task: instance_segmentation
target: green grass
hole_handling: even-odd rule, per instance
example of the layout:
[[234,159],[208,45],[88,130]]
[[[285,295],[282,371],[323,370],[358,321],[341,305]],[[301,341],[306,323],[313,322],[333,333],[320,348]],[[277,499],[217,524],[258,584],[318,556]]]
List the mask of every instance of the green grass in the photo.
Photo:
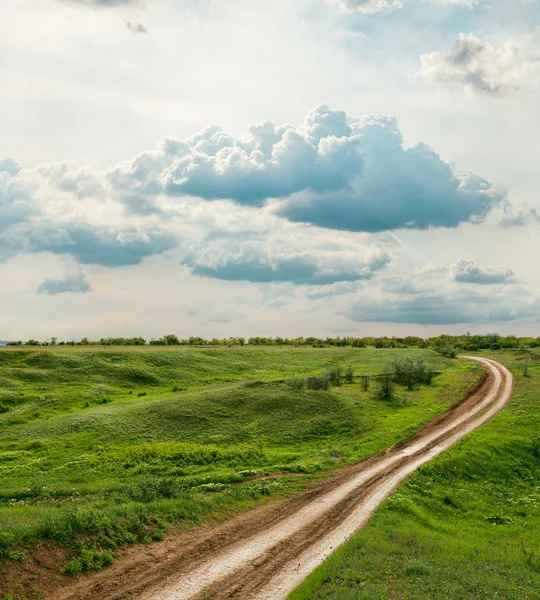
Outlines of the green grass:
[[472,599],[537,600],[540,596],[540,366],[537,360],[529,368],[530,377],[523,377],[523,356],[494,353],[492,357],[506,364],[515,375],[515,390],[509,405],[491,421],[410,477],[379,509],[371,521],[350,542],[340,549],[289,596],[289,600],[364,600],[401,599],[407,600]]
[[[106,567],[117,545],[163,539],[169,522],[195,523],[255,505],[270,497],[291,494],[340,465],[377,453],[412,434],[419,426],[460,400],[482,371],[477,365],[445,359],[428,350],[271,348],[171,349],[167,348],[87,349],[40,349],[0,350],[0,396],[5,409],[0,415],[0,528],[4,536],[5,553],[22,551],[37,540],[50,539],[71,548],[71,559],[65,570],[71,574]],[[421,354],[439,373],[431,385],[412,391],[400,388],[396,399],[387,403],[375,399],[372,391],[363,391],[357,382],[324,391],[296,390],[285,380],[293,374],[318,374],[330,366],[353,366],[356,375],[384,373],[392,357]]]

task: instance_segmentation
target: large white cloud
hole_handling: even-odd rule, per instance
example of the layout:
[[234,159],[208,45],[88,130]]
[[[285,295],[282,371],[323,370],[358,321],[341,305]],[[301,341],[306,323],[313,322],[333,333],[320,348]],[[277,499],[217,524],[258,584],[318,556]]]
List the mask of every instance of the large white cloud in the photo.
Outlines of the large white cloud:
[[487,181],[470,173],[457,171],[424,143],[407,149],[395,119],[383,116],[349,117],[342,111],[321,106],[307,114],[302,126],[277,126],[269,122],[254,125],[245,137],[235,137],[213,126],[186,140],[166,138],[155,151],[143,152],[130,161],[116,165],[107,174],[109,188],[134,212],[151,214],[160,210],[160,198],[193,196],[207,200],[229,199],[242,205],[259,206],[281,200],[276,206],[278,214],[292,221],[305,222],[332,229],[373,232],[406,228],[455,227],[464,222],[479,222],[504,198]]
[[420,69],[413,75],[420,79],[463,86],[467,93],[474,93],[501,98],[513,91],[517,91],[524,87],[531,87],[537,84],[540,79],[540,55],[538,51],[538,35],[524,36],[520,39],[510,40],[498,47],[481,40],[473,34],[460,33],[450,51],[436,51],[422,55]]

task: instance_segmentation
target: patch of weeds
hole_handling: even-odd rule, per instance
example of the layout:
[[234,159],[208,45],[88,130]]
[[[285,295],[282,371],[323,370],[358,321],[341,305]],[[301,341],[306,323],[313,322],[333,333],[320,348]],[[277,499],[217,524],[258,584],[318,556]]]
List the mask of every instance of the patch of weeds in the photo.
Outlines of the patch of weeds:
[[111,552],[107,550],[102,551],[98,551],[90,549],[81,549],[77,557],[70,561],[64,566],[65,572],[68,575],[74,576],[83,572],[98,571],[112,564],[114,558]]
[[421,563],[412,563],[407,566],[405,571],[407,576],[411,576],[418,577],[429,575],[430,570],[427,566]]

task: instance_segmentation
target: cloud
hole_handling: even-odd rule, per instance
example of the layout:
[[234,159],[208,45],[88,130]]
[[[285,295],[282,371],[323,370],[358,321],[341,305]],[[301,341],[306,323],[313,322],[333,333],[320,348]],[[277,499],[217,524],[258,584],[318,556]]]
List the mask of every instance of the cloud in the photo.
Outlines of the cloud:
[[141,33],[145,34],[149,32],[148,31],[144,25],[143,25],[139,22],[127,22],[126,25],[128,29],[134,33],[138,34]]
[[460,33],[455,41],[453,49],[447,52],[437,51],[422,55],[420,69],[412,76],[419,79],[463,86],[467,93],[483,94],[495,98],[501,98],[524,87],[532,87],[538,83],[540,76],[540,58],[534,36],[525,36],[521,39],[508,41],[498,48],[481,40],[472,34]]
[[[471,260],[459,259],[448,268],[441,265],[430,264],[418,269],[409,277],[388,277],[366,282],[344,311],[345,316],[355,321],[401,323],[425,325],[481,324],[510,322],[520,320],[535,320],[540,309],[540,298],[537,291],[516,281],[510,270],[497,267],[478,267]],[[512,286],[504,285],[511,282]]]
[[28,183],[18,178],[18,174],[20,169],[16,162],[11,159],[5,159],[0,162],[0,236],[10,228],[19,223],[27,220],[34,216],[38,210],[33,196],[33,192]]
[[432,293],[403,297],[388,297],[376,298],[365,295],[359,298],[345,313],[351,320],[359,322],[384,322],[428,325],[477,324],[502,323],[525,319],[533,319],[537,316],[540,304],[537,298],[517,304],[513,296],[452,293],[452,295]]
[[51,295],[66,293],[87,293],[93,290],[92,289],[84,274],[79,274],[67,276],[61,279],[46,279],[37,287],[37,293]]
[[217,238],[199,246],[187,255],[182,262],[192,270],[192,274],[232,281],[248,281],[260,283],[281,282],[290,282],[297,285],[320,286],[332,285],[338,282],[352,282],[371,279],[375,273],[390,263],[391,258],[384,248],[359,244],[349,240],[329,240],[322,236],[295,233],[294,237],[285,233],[259,236],[251,236],[245,239],[241,236]]
[[469,259],[460,258],[450,266],[449,272],[452,279],[457,282],[480,284],[502,284],[515,282],[514,274],[510,269],[498,267],[481,267]]
[[175,247],[179,240],[171,233],[157,229],[140,230],[127,227],[120,229],[113,227],[97,226],[81,223],[62,223],[50,221],[27,224],[12,229],[0,237],[0,263],[18,254],[29,253],[50,252],[56,254],[73,256],[80,264],[93,264],[111,267],[137,265],[146,257],[162,253]]
[[383,11],[388,11],[394,8],[401,8],[402,4],[397,0],[326,0],[330,4],[335,5],[345,12],[350,13],[373,14]]
[[535,223],[540,223],[540,214],[536,209],[532,208],[526,211],[518,211],[517,213],[511,212],[505,212],[505,213],[499,222],[499,226],[505,228],[527,226],[532,222]]
[[14,159],[10,158],[0,159],[0,173],[4,172],[13,177],[15,177],[20,171],[20,166]]
[[432,227],[455,227],[464,222],[480,223],[489,211],[503,200],[503,195],[493,189],[489,182],[472,174],[457,171],[424,143],[406,149],[395,119],[383,116],[349,117],[342,111],[320,106],[307,114],[301,126],[276,126],[268,121],[251,126],[248,136],[234,137],[214,125],[185,140],[166,138],[155,151],[142,152],[131,161],[120,163],[107,172],[107,185],[131,211],[140,215],[162,211],[158,198],[166,198],[170,205],[176,197],[195,197],[207,200],[229,200],[248,206],[274,205],[277,214],[290,220],[332,229],[366,232],[390,231],[396,229],[426,229]]

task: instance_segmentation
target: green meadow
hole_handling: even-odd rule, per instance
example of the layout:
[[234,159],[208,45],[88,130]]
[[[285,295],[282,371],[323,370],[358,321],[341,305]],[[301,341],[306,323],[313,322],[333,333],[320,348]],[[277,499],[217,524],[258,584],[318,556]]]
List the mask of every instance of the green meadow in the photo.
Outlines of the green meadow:
[[[126,543],[161,540],[172,523],[185,525],[226,516],[271,498],[290,495],[340,466],[378,452],[409,436],[422,424],[460,400],[482,372],[477,365],[445,358],[429,350],[412,349],[292,348],[269,347],[263,348],[64,348],[0,349],[0,557],[17,564],[38,540],[51,540],[70,549],[64,569],[70,573],[103,568],[113,560],[116,548]],[[421,357],[437,372],[431,384],[410,391],[401,386],[392,400],[376,399],[377,375],[388,371],[389,363],[397,357]],[[298,389],[299,376],[321,375],[325,369],[351,369],[355,377],[325,390]],[[364,390],[357,377],[371,375],[370,389]]]
[[350,542],[340,549],[290,595],[290,600],[381,600],[392,599],[415,600],[494,600],[537,600],[540,596],[540,357],[535,355],[492,353],[491,357],[507,365],[514,374],[515,391],[507,407],[491,421],[433,461],[424,466],[401,485],[379,509],[372,520]]

